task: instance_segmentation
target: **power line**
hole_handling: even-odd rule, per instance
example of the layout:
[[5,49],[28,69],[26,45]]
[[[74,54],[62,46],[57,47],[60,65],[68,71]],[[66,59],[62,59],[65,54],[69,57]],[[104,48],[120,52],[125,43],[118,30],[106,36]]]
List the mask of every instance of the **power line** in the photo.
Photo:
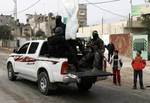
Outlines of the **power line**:
[[0,11],[0,13],[3,13],[1,14],[6,13],[11,13],[15,11]]
[[39,0],[37,1],[28,7],[16,13],[21,13],[26,11],[33,7],[41,1],[42,0]]
[[[37,1],[26,8],[17,12],[17,13],[21,13],[26,11],[33,7],[41,1],[42,0],[39,0]],[[10,12],[15,12],[13,11],[7,11]]]
[[[92,4],[93,6],[101,10],[109,13],[123,18],[127,18],[127,17],[114,12],[108,10],[100,7],[96,5]],[[84,0],[88,3],[92,3],[87,0]]]
[[[17,13],[21,13],[26,11],[33,7],[41,1],[42,0],[39,0],[37,1],[26,8],[17,12]],[[3,11],[6,12],[10,12],[11,13],[15,11]],[[0,12],[2,12],[1,10]]]
[[108,3],[120,1],[121,0],[111,0],[109,1],[98,2],[92,3],[93,2],[88,3],[90,2],[86,3],[81,3],[84,4],[99,4]]

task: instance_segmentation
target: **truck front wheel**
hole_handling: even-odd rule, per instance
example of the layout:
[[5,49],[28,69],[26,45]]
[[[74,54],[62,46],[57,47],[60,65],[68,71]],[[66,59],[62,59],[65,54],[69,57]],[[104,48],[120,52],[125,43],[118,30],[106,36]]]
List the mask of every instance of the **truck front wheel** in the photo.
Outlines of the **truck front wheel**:
[[17,77],[15,75],[12,64],[10,62],[7,66],[8,75],[8,79],[11,81],[15,81]]
[[78,89],[81,91],[87,91],[92,87],[93,83],[94,82],[87,81],[83,79],[80,79],[82,80],[78,83],[77,84]]
[[38,88],[42,94],[47,95],[49,91],[49,86],[50,84],[48,74],[46,72],[42,72],[39,74],[38,81]]

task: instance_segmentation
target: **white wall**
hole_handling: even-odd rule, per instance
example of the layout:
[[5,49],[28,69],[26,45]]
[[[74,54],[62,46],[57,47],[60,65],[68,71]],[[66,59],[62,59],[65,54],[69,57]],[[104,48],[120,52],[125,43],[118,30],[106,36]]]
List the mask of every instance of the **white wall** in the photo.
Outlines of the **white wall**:
[[105,45],[109,44],[109,35],[102,35],[100,36],[102,40],[103,40]]
[[24,38],[18,37],[17,40],[19,40],[20,44],[21,47],[27,40],[28,39]]
[[[106,35],[115,34],[120,34],[124,33],[124,28],[127,27],[127,21],[121,21],[117,22],[109,24],[104,24],[103,27],[103,34],[108,34]],[[92,34],[93,29],[94,30],[96,30],[100,33],[98,34],[102,34],[102,25],[94,25],[96,26],[83,27],[79,28],[79,32],[81,33],[88,34],[88,35]]]

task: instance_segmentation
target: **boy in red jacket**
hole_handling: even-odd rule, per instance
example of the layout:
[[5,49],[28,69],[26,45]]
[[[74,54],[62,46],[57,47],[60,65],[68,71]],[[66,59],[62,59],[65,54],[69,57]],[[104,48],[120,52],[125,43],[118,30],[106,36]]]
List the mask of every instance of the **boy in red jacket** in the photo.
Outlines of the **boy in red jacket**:
[[137,89],[137,78],[139,75],[139,79],[140,89],[144,89],[143,80],[143,69],[145,68],[146,62],[146,61],[142,59],[141,55],[141,51],[137,51],[137,53],[135,59],[133,59],[131,64],[134,70],[134,84],[133,89]]

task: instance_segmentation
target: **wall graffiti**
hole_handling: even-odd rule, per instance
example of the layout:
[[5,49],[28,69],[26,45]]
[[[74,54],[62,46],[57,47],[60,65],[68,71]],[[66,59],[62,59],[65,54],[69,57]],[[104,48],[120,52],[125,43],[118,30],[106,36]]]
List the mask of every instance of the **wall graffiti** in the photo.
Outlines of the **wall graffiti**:
[[122,55],[126,56],[131,57],[132,42],[132,40],[130,34],[113,34],[115,35],[110,35],[110,40],[113,44],[114,43],[116,49],[120,51],[118,52]]

